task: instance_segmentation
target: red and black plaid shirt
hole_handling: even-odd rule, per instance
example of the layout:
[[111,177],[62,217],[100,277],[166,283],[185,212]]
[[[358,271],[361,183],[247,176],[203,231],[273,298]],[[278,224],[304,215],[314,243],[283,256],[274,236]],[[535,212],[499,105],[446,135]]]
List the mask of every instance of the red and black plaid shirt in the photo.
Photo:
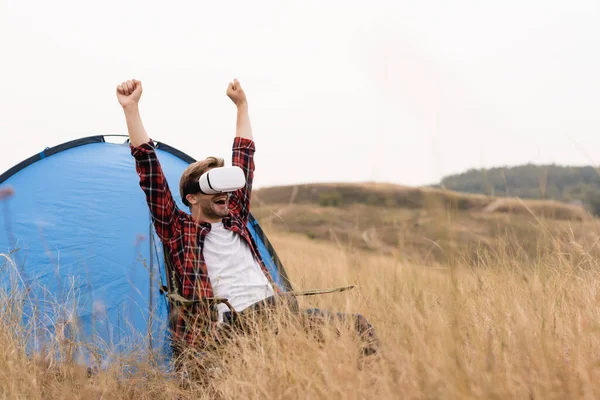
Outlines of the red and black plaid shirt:
[[[154,141],[150,141],[137,147],[129,146],[136,161],[136,169],[140,179],[140,185],[145,194],[156,231],[168,255],[181,295],[188,300],[195,300],[214,296],[202,250],[205,238],[211,227],[210,223],[196,221],[189,214],[178,209],[154,149]],[[230,215],[222,219],[224,227],[240,235],[250,246],[261,268],[276,292],[279,292],[259,253],[256,245],[247,227],[253,178],[255,143],[250,139],[235,137],[233,144],[232,164],[241,168],[244,172],[247,185],[231,194],[229,202]],[[195,331],[187,320],[194,318],[208,318],[208,315],[188,315],[178,314],[174,329],[175,340],[179,340],[195,345],[203,334]],[[209,310],[203,309],[203,314]]]

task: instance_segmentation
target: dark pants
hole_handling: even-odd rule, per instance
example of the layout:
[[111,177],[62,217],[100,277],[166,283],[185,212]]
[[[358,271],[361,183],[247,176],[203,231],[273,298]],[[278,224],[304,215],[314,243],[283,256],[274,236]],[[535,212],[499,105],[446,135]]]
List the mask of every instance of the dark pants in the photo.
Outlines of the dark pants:
[[333,312],[316,308],[301,310],[297,309],[297,303],[284,296],[278,299],[272,296],[247,308],[243,312],[236,315],[229,311],[224,313],[223,318],[226,327],[225,330],[250,333],[256,322],[261,323],[267,322],[268,315],[268,311],[282,305],[287,306],[293,315],[299,318],[303,325],[309,332],[316,333],[327,323],[334,323],[336,320],[343,323],[350,323],[362,342],[361,350],[363,355],[371,355],[377,353],[380,346],[379,340],[373,327],[365,317],[359,314],[349,314],[338,312]]

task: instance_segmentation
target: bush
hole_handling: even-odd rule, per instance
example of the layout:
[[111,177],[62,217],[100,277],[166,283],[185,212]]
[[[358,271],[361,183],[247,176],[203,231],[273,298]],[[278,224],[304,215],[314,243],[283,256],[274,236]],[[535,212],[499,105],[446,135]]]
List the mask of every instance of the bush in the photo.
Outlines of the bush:
[[590,213],[596,216],[600,216],[600,190],[596,189],[589,189],[585,196],[584,202]]
[[331,206],[336,207],[341,205],[342,203],[342,195],[337,191],[334,191],[330,192],[325,192],[320,194],[319,197],[319,204],[322,206]]

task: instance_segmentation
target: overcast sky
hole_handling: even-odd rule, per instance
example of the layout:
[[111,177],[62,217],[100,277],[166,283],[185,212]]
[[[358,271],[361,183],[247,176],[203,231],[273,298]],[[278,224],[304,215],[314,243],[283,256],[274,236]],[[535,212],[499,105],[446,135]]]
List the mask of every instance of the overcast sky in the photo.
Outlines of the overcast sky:
[[26,157],[67,140],[95,134],[126,133],[126,124],[115,94],[116,84],[134,77],[143,81],[142,116],[149,135],[199,158],[217,154],[230,160],[230,148],[235,129],[235,107],[224,94],[228,81],[237,76],[247,92],[257,148],[256,186],[329,181],[377,181],[413,185],[436,183],[442,176],[472,168],[528,163],[600,164],[600,2],[594,1],[328,1],[172,1],[32,1],[0,0],[0,133],[4,141],[0,151],[0,170],[4,171]]

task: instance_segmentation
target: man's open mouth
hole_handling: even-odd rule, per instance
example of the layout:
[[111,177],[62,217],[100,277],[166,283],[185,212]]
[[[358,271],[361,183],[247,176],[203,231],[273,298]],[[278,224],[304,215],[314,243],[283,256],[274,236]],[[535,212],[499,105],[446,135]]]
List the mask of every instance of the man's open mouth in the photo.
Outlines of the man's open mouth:
[[214,199],[214,203],[221,205],[225,205],[227,200],[227,198],[226,197],[223,197],[219,198],[215,200]]

